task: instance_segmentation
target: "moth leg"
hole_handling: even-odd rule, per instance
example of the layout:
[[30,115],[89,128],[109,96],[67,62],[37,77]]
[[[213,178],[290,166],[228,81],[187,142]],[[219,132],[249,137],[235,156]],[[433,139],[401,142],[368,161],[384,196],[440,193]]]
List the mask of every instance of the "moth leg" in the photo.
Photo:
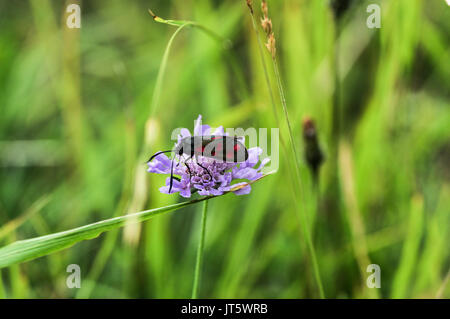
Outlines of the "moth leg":
[[175,158],[172,159],[171,167],[170,182],[169,189],[169,193],[170,195],[173,185],[173,181],[174,177],[173,176],[173,172],[174,162]]
[[212,181],[213,179],[213,177],[209,170],[204,166],[198,162],[198,158],[196,156],[196,159],[197,165],[204,169],[209,175],[211,178]]
[[189,181],[190,181],[192,177],[192,173],[188,165],[187,166],[187,161],[190,159],[192,159],[192,156],[188,157],[184,162],[184,163],[189,173],[190,179],[189,177]]

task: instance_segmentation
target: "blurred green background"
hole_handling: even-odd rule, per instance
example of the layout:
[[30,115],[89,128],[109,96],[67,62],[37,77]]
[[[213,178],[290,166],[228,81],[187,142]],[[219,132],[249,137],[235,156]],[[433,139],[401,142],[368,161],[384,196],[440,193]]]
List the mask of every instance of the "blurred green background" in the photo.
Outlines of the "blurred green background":
[[[416,0],[354,1],[334,19],[328,0],[268,1],[277,43],[277,52],[295,139],[302,156],[302,190],[292,189],[286,163],[291,159],[280,149],[281,164],[278,173],[255,184],[250,196],[227,195],[210,201],[200,298],[316,298],[318,294],[298,217],[300,208],[306,210],[326,296],[332,298],[419,298],[450,297],[450,176],[450,62],[450,9],[444,0]],[[201,113],[205,124],[229,127],[276,127],[255,34],[245,1],[182,0],[176,1],[58,1],[54,0],[0,1],[0,246],[19,240],[69,229],[99,220],[182,201],[181,196],[160,194],[158,190],[166,177],[146,173],[147,156],[174,145],[169,136],[175,127],[192,128],[194,119]],[[196,205],[80,243],[65,251],[0,270],[0,298],[189,298],[192,287],[196,248],[199,236],[201,204]],[[231,41],[226,46],[196,28],[184,28],[173,41],[158,104],[152,103],[156,79],[167,44],[176,27],[155,23],[147,12],[148,7],[163,18],[195,20]],[[315,120],[319,141],[325,156],[318,184],[314,184],[303,157],[302,120],[308,116]],[[81,29],[67,29],[65,8],[69,3],[81,3]],[[81,266],[82,289],[66,288],[66,266],[73,263]],[[366,28],[367,6],[372,2],[381,5],[381,29]],[[368,289],[366,266],[373,263],[381,267],[381,289]],[[268,52],[264,52],[275,96],[279,102]],[[338,87],[332,67],[338,56]],[[259,1],[253,1],[258,21],[260,13]],[[301,208],[292,202],[302,192]],[[286,128],[281,127],[282,137],[287,142]],[[282,124],[281,104],[276,104]]]

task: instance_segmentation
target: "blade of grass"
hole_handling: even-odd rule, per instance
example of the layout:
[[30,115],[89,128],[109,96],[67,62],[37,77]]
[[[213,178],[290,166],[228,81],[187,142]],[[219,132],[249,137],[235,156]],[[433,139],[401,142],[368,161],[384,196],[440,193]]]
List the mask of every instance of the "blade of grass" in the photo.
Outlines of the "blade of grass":
[[[285,118],[288,129],[290,142],[292,151],[296,176],[295,180],[298,186],[300,202],[304,202],[304,190],[302,186],[300,168],[299,166],[300,160],[294,141],[292,129],[286,104],[286,101],[283,87],[276,58],[272,58],[273,61],[275,76],[277,80],[277,84]],[[320,298],[325,298],[324,292],[315,250],[312,240],[309,227],[310,223],[309,223],[305,209],[300,209],[300,218],[303,231],[311,259],[311,261],[314,271],[315,278],[319,292]]]
[[[170,212],[217,196],[208,196],[202,198],[148,210],[113,218],[82,226],[77,228],[48,235],[15,242],[9,245],[0,248],[0,269],[15,264],[27,261],[59,251],[68,248],[81,241],[97,238],[101,233],[122,227],[131,222],[143,222],[157,215]],[[257,181],[274,172],[271,172],[258,179],[235,187],[221,196],[240,189]]]
[[201,275],[200,274],[202,266],[203,259],[203,255],[205,236],[206,229],[207,213],[208,202],[209,201],[205,200],[203,206],[202,214],[201,227],[200,239],[198,244],[196,262],[195,268],[194,279],[192,294],[192,299],[197,299],[198,295],[198,288],[200,280]]
[[5,299],[6,297],[6,293],[4,287],[2,275],[2,271],[0,269],[0,299]]
[[408,297],[411,280],[416,266],[419,253],[419,248],[422,236],[424,215],[423,210],[423,199],[420,195],[416,195],[412,198],[411,205],[411,211],[409,215],[409,221],[407,235],[404,242],[400,262],[392,284],[392,298],[406,298]]
[[14,264],[30,260],[67,248],[82,240],[86,240],[95,238],[104,232],[124,226],[128,221],[133,220],[140,222],[147,220],[156,215],[172,211],[197,202],[204,200],[204,198],[195,200],[144,211],[128,215],[105,220],[66,231],[61,232],[48,235],[26,240],[18,241],[11,244],[0,249],[0,268]]
[[[295,145],[292,128],[289,118],[283,86],[282,84],[275,52],[272,55],[272,62],[280,98],[284,114],[285,121],[287,125],[291,149],[295,170],[295,177],[293,181],[299,191],[300,197],[300,203],[303,203],[303,188],[301,184],[300,161]],[[319,269],[314,246],[311,237],[307,215],[304,209],[299,209],[299,214],[300,222],[307,246],[311,258],[311,262],[314,272],[316,282],[321,299],[325,297]],[[259,40],[259,32],[257,31],[253,8],[251,2],[247,0],[247,4],[257,36]],[[270,82],[266,81],[270,92],[271,92]],[[294,201],[296,202],[296,206],[299,207],[297,200],[294,196]],[[265,65],[264,56],[262,56],[263,65]],[[259,51],[262,55],[262,50]],[[274,111],[276,115],[276,109]],[[266,72],[266,68],[264,67]]]
[[208,28],[201,24],[194,21],[182,20],[170,20],[164,19],[156,15],[151,11],[153,10],[148,9],[148,10],[150,14],[153,18],[155,22],[157,22],[165,24],[179,27],[189,25],[196,27],[202,30],[207,34],[219,41],[221,41],[225,43],[229,42],[223,38],[213,30],[209,28]]
[[446,276],[443,281],[441,286],[438,291],[435,298],[438,299],[444,298],[443,297],[443,296],[445,289],[447,285],[450,280],[450,268]]
[[167,20],[157,16],[150,9],[148,10],[154,21],[165,24],[178,27],[171,37],[166,47],[160,67],[158,73],[157,77],[154,91],[151,104],[150,118],[152,117],[156,110],[159,104],[160,97],[162,89],[163,80],[167,66],[167,62],[170,51],[174,40],[177,35],[181,30],[187,26],[191,26],[196,27],[203,31],[210,36],[220,42],[224,44],[224,48],[225,47],[229,46],[229,41],[226,40],[212,30],[198,23],[193,21],[179,20]]
[[51,196],[45,195],[32,204],[32,206],[26,210],[23,214],[16,218],[10,221],[1,227],[0,228],[0,240],[6,236],[15,230],[32,217],[36,213],[40,211],[41,209],[47,205]]
[[180,31],[185,27],[191,23],[185,23],[180,25],[170,38],[165,50],[160,66],[157,77],[154,92],[152,98],[151,105],[150,114],[149,118],[151,118],[156,111],[159,104],[160,97],[162,89],[163,80],[167,66],[167,62],[170,51],[174,40]]
[[[105,237],[100,248],[97,253],[90,269],[87,275],[85,284],[76,293],[76,298],[88,299],[95,287],[94,283],[96,283],[98,278],[101,274],[116,245],[118,234],[118,230],[116,230],[108,233]],[[122,193],[113,217],[119,216],[126,208],[129,203],[133,179],[132,175],[134,171],[133,166],[135,159],[135,142],[134,144],[135,137],[130,125],[125,125],[126,150],[124,155],[125,171],[123,179]],[[134,211],[142,210],[145,207],[140,207],[133,210]],[[126,232],[127,226],[124,227],[124,232]],[[146,192],[145,187],[143,192]]]
[[361,279],[361,285],[366,291],[367,296],[374,298],[378,298],[379,296],[377,289],[365,289],[365,282],[367,274],[366,269],[371,263],[368,253],[366,238],[366,233],[364,223],[358,206],[354,183],[354,167],[351,148],[348,142],[344,141],[340,144],[338,152],[339,156],[339,168],[342,173],[342,179],[344,200],[346,207],[345,212],[351,231],[353,252],[360,269]]
[[267,64],[266,64],[263,52],[263,48],[258,29],[254,15],[253,10],[254,9],[250,9],[250,14],[252,22],[253,29],[255,33],[258,45],[258,49],[261,61],[261,63],[263,67],[264,76],[267,86],[269,93],[270,98],[273,112],[277,126],[280,127],[280,125],[277,112],[276,104],[268,72]]

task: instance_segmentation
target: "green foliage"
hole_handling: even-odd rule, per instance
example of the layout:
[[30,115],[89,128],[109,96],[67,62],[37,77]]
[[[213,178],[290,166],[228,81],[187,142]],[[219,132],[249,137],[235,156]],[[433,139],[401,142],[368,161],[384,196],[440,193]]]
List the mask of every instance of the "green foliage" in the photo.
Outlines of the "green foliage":
[[[178,127],[191,128],[199,113],[207,125],[230,127],[279,127],[287,154],[280,145],[280,166],[277,173],[255,184],[248,196],[227,195],[209,201],[199,296],[209,298],[301,298],[320,297],[304,232],[309,230],[326,298],[393,298],[450,297],[449,270],[450,214],[450,170],[449,51],[450,13],[445,1],[398,0],[355,1],[335,22],[327,1],[268,1],[277,47],[277,61],[292,133],[292,145],[278,94],[277,81],[268,51],[261,54],[245,1],[188,0],[152,3],[151,9],[162,17],[173,19],[154,21],[148,11],[148,1],[82,1],[82,27],[78,30],[65,28],[65,3],[54,0],[33,0],[17,3],[0,0],[0,267],[0,297],[191,298],[201,223],[201,207],[176,196],[158,192],[166,177],[146,173],[145,161],[155,152],[172,146],[171,131]],[[316,184],[306,165],[301,123],[307,115],[314,119],[325,160]],[[66,267],[75,262],[82,269],[82,287],[78,292],[65,287]],[[381,4],[381,29],[366,28],[366,6],[371,3]],[[381,289],[375,291],[366,286],[368,262],[381,266]],[[256,25],[259,29],[260,1],[253,1]],[[298,163],[302,189],[292,187]],[[295,163],[289,152],[293,145],[298,151],[299,162]],[[267,66],[266,78],[261,57]],[[257,33],[264,44],[264,33]]]
[[30,260],[62,250],[71,246],[83,240],[89,240],[98,237],[101,233],[122,227],[128,223],[135,223],[144,221],[158,215],[178,209],[205,199],[205,198],[195,200],[153,209],[110,219],[79,227],[74,229],[26,240],[18,241],[11,244],[0,249],[0,269],[14,264]]

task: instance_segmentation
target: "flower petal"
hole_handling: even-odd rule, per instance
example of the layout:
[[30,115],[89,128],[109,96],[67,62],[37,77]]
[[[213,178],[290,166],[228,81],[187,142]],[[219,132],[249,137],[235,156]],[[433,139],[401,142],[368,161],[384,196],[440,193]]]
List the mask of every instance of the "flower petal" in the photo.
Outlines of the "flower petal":
[[257,170],[259,171],[262,170],[267,163],[270,162],[271,159],[267,157],[268,158],[265,158],[262,160],[260,165]]
[[194,136],[199,136],[210,135],[210,126],[208,125],[202,125],[202,117],[200,114],[195,122],[194,131]]
[[244,187],[235,191],[232,192],[236,194],[237,195],[245,195],[250,193],[251,191],[251,186],[246,183],[239,183],[231,186],[234,187],[241,185],[246,184],[248,185]]
[[171,162],[171,160],[164,154],[159,154],[159,155],[155,157],[152,161],[147,163],[148,167],[147,171],[153,173],[166,174],[170,174]]
[[191,196],[191,190],[188,186],[187,188],[185,188],[181,190],[180,191],[180,195],[185,198],[190,198]]
[[223,126],[218,126],[220,127],[217,127],[211,135],[217,135],[221,136],[225,135],[225,134]]
[[223,193],[223,192],[217,189],[213,188],[212,187],[209,191],[212,195],[217,196],[222,195]]
[[252,168],[244,168],[242,169],[237,169],[237,170],[233,172],[233,178],[238,179],[246,179],[250,180],[254,179],[257,174],[257,170],[256,170]]

